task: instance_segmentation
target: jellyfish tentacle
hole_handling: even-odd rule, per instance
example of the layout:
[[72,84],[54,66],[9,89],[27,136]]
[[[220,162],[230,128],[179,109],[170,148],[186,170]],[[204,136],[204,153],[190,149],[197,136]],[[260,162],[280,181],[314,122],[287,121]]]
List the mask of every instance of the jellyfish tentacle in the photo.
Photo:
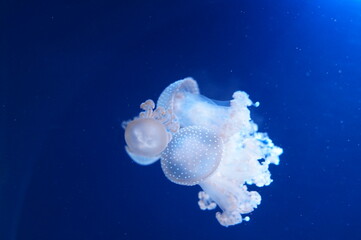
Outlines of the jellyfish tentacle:
[[200,209],[205,210],[212,210],[216,208],[217,206],[217,205],[206,192],[202,191],[200,191],[198,195],[199,200],[198,202]]

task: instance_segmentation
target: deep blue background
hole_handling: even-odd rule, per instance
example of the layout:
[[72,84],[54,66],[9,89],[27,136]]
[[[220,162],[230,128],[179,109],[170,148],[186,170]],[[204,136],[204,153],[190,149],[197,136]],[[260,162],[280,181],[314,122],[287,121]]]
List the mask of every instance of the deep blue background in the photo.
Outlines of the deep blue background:
[[[106,1],[15,1],[1,2],[0,95],[0,240],[132,239],[361,239],[361,162],[361,2],[354,0],[337,1],[327,0],[301,1],[271,0],[156,1],[152,0]],[[198,187],[182,187],[169,182],[164,176],[158,163],[148,167],[142,167],[132,162],[125,152],[121,122],[138,114],[140,103],[149,98],[156,100],[161,91],[171,82],[191,75],[197,80],[204,95],[219,100],[229,100],[234,90],[245,90],[253,100],[262,102],[254,114],[261,131],[268,132],[272,140],[284,149],[280,165],[271,167],[274,182],[268,187],[258,189],[263,197],[262,204],[251,215],[251,222],[227,228],[220,226],[214,217],[215,211],[200,211],[197,204]]]

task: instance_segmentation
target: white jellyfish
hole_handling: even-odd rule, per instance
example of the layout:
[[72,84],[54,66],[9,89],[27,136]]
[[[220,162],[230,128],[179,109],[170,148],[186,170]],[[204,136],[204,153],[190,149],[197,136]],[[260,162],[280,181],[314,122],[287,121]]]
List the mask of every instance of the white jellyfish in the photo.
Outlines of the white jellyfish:
[[126,149],[129,156],[137,163],[143,165],[148,165],[158,160],[162,151],[166,148],[172,137],[171,132],[176,132],[179,128],[179,124],[175,121],[175,117],[169,111],[165,111],[163,107],[158,107],[154,112],[155,104],[151,99],[146,101],[139,106],[145,111],[140,113],[138,117],[131,121],[122,123],[125,130],[125,140],[127,144]]
[[219,206],[222,212],[216,212],[216,217],[220,224],[224,226],[234,225],[249,220],[249,216],[242,216],[253,211],[261,203],[261,197],[257,191],[248,191],[247,186],[253,184],[259,187],[266,186],[272,182],[270,173],[268,169],[269,164],[278,164],[282,149],[274,145],[265,133],[257,132],[257,125],[250,119],[250,112],[248,108],[252,103],[245,92],[238,91],[233,94],[233,99],[227,103],[215,101],[200,95],[197,83],[191,77],[175,82],[166,88],[159,97],[156,111],[153,101],[148,100],[140,106],[144,111],[135,119],[124,124],[125,129],[126,151],[133,160],[142,165],[147,165],[161,159],[161,167],[166,177],[171,181],[177,184],[190,186],[198,184],[204,190],[199,193],[199,205],[202,210],[211,210]]

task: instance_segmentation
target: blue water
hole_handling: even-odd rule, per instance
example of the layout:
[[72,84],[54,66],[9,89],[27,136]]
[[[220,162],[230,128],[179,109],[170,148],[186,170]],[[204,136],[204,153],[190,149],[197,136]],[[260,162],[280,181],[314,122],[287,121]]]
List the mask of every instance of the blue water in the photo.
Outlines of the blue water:
[[[0,240],[134,239],[361,239],[361,162],[361,1],[353,0],[278,1],[225,0],[201,1],[20,1],[4,1],[0,6],[1,25],[0,44]],[[139,104],[149,98],[156,100],[162,90],[171,83],[189,75],[198,81],[202,93],[213,99],[228,100],[236,89],[246,91],[252,100],[262,103],[252,113],[262,132],[267,132],[274,143],[284,149],[279,166],[271,166],[273,182],[270,186],[259,189],[263,202],[251,215],[251,221],[227,228],[220,226],[214,216],[215,211],[201,211],[197,204],[199,187],[186,187],[173,184],[165,178],[158,163],[147,167],[138,166],[125,154],[122,123],[139,113]]]

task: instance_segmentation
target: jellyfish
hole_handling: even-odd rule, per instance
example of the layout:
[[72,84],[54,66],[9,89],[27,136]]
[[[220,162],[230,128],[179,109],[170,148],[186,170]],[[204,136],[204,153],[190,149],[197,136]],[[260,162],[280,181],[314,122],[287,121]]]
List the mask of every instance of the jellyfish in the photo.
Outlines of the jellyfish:
[[159,159],[161,152],[165,150],[172,137],[171,133],[175,133],[179,128],[179,124],[174,120],[175,116],[161,107],[158,107],[154,112],[155,105],[152,100],[148,100],[139,106],[143,111],[133,120],[128,122],[124,122],[123,125],[125,129],[125,140],[127,144],[125,148],[129,156],[136,162],[141,165],[148,165],[153,163]]
[[261,196],[257,191],[249,190],[247,186],[254,185],[258,187],[268,186],[272,181],[269,169],[270,164],[278,165],[280,156],[283,150],[279,147],[275,146],[266,133],[258,132],[258,126],[251,120],[249,106],[259,106],[259,104],[253,104],[246,93],[241,91],[234,92],[231,100],[223,102],[210,99],[200,94],[197,82],[189,77],[170,84],[161,94],[156,105],[151,99],[141,104],[142,112],[132,120],[124,123],[126,147],[126,152],[137,163],[141,165],[148,165],[160,161],[161,168],[166,177],[174,183],[186,186],[200,185],[201,190],[198,195],[198,204],[201,210],[213,210],[218,206],[220,210],[216,214],[216,218],[220,224],[226,227],[250,220],[249,214],[261,203]]

